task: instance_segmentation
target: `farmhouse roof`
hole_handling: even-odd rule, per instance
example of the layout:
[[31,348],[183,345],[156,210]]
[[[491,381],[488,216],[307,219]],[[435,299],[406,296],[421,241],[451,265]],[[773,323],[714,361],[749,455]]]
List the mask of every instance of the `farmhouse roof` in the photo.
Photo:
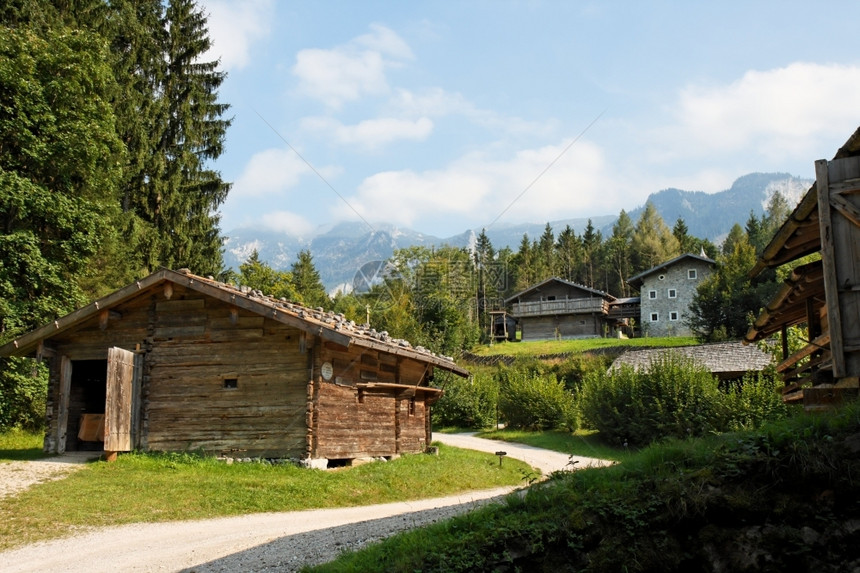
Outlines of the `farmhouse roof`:
[[608,301],[612,301],[616,298],[603,291],[585,286],[574,282],[569,281],[556,277],[551,277],[541,282],[531,286],[511,296],[505,300],[506,304],[515,300],[526,294],[539,289],[552,282],[556,282],[588,292],[594,296],[602,297]]
[[665,271],[670,267],[683,260],[689,258],[710,264],[715,265],[716,261],[704,256],[687,253],[674,258],[642,272],[628,279],[627,278],[627,283],[636,288],[639,288],[643,284],[646,277],[660,271]]
[[69,329],[96,315],[119,305],[136,296],[143,291],[167,283],[173,283],[271,319],[299,329],[308,333],[347,347],[353,345],[406,357],[426,363],[462,376],[468,376],[468,371],[456,365],[451,357],[439,355],[419,346],[412,346],[408,341],[390,337],[387,332],[378,332],[366,325],[359,325],[346,319],[343,315],[324,311],[320,308],[313,309],[282,299],[276,299],[257,290],[222,283],[213,279],[195,275],[184,269],[177,271],[162,269],[77,310],[18,338],[0,347],[0,356],[23,356],[33,353],[41,342]]
[[610,370],[618,369],[623,365],[628,365],[636,369],[645,368],[668,353],[675,353],[691,359],[705,367],[714,374],[722,377],[737,376],[750,371],[761,371],[772,362],[772,357],[755,346],[745,345],[741,342],[722,342],[692,346],[649,349],[627,351],[616,359],[611,366]]

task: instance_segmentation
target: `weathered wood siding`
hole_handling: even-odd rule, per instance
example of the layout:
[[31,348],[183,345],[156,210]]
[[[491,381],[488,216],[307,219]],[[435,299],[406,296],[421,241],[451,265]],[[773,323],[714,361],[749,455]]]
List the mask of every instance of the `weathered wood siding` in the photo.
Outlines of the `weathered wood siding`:
[[604,322],[601,316],[589,315],[566,315],[531,317],[521,317],[520,322],[522,333],[522,340],[526,341],[533,340],[549,340],[559,338],[570,338],[592,336],[602,336]]
[[860,377],[860,157],[849,157],[828,162],[823,160],[816,162],[822,262],[827,311],[830,318],[833,375],[838,379]]
[[[144,449],[166,451],[202,450],[208,453],[277,457],[306,455],[306,429],[307,385],[310,375],[308,357],[299,350],[300,331],[172,284],[170,289],[159,289],[144,293],[113,310],[107,319],[93,318],[75,329],[63,333],[54,342],[57,354],[68,356],[73,360],[106,360],[109,346],[115,346],[143,353],[141,395],[136,415],[140,417],[140,431],[133,445]],[[52,378],[50,415],[59,401],[59,379]],[[50,431],[57,432],[57,422],[49,415]],[[235,388],[225,387],[225,380],[235,380]]]
[[305,411],[307,402],[308,358],[300,349],[300,331],[192,292],[187,299],[175,299],[184,293],[174,292],[172,301],[154,301],[154,316],[143,381],[143,425],[144,447],[156,450],[203,450],[208,452],[255,456],[303,456],[306,451]]
[[[315,360],[316,391],[312,406],[313,410],[311,457],[337,459],[380,456],[389,456],[396,453],[411,453],[423,451],[427,444],[427,419],[429,408],[424,404],[425,394],[407,388],[375,387],[376,383],[415,386],[425,382],[430,369],[415,361],[368,349],[344,347],[331,342],[323,342],[318,345]],[[332,364],[333,370],[331,380],[323,380],[320,369],[325,362]]]

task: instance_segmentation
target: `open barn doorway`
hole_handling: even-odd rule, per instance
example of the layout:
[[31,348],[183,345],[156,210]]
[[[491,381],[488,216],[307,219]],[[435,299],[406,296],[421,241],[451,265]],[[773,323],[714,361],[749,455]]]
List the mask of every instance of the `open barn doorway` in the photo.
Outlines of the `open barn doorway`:
[[103,451],[104,423],[107,377],[107,360],[73,360],[71,371],[66,439],[66,451]]

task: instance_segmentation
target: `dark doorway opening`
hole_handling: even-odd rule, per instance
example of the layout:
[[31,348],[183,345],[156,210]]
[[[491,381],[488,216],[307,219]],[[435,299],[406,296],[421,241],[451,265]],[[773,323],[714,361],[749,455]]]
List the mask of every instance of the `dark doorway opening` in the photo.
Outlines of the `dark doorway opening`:
[[103,431],[98,432],[99,424],[102,429],[105,411],[107,374],[107,360],[79,360],[72,362],[72,371],[70,383],[69,406],[66,445],[66,451],[103,451]]

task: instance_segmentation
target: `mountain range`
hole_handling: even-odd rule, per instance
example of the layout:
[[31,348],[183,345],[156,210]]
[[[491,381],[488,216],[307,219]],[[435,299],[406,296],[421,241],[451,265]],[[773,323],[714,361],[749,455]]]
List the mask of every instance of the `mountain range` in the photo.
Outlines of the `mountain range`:
[[[260,258],[276,269],[288,269],[295,260],[299,250],[309,249],[326,289],[334,291],[352,283],[356,273],[363,264],[373,261],[385,261],[397,249],[412,246],[437,246],[472,247],[481,229],[470,229],[453,236],[442,238],[389,224],[376,224],[372,230],[363,222],[343,222],[319,230],[310,237],[296,237],[286,233],[247,228],[236,229],[228,232],[224,244],[225,266],[236,269],[257,249]],[[669,188],[650,194],[646,202],[651,202],[670,227],[680,218],[684,220],[691,235],[720,242],[735,223],[745,224],[751,212],[760,217],[774,192],[780,191],[793,207],[813,182],[784,173],[753,173],[738,178],[729,189],[714,193]],[[543,233],[547,222],[492,226],[485,231],[496,250],[507,246],[516,251],[524,234],[535,240]],[[617,215],[602,215],[593,217],[549,221],[557,235],[568,224],[580,235],[586,227],[588,220],[605,235],[610,234]],[[635,223],[645,206],[639,206],[627,212]]]

